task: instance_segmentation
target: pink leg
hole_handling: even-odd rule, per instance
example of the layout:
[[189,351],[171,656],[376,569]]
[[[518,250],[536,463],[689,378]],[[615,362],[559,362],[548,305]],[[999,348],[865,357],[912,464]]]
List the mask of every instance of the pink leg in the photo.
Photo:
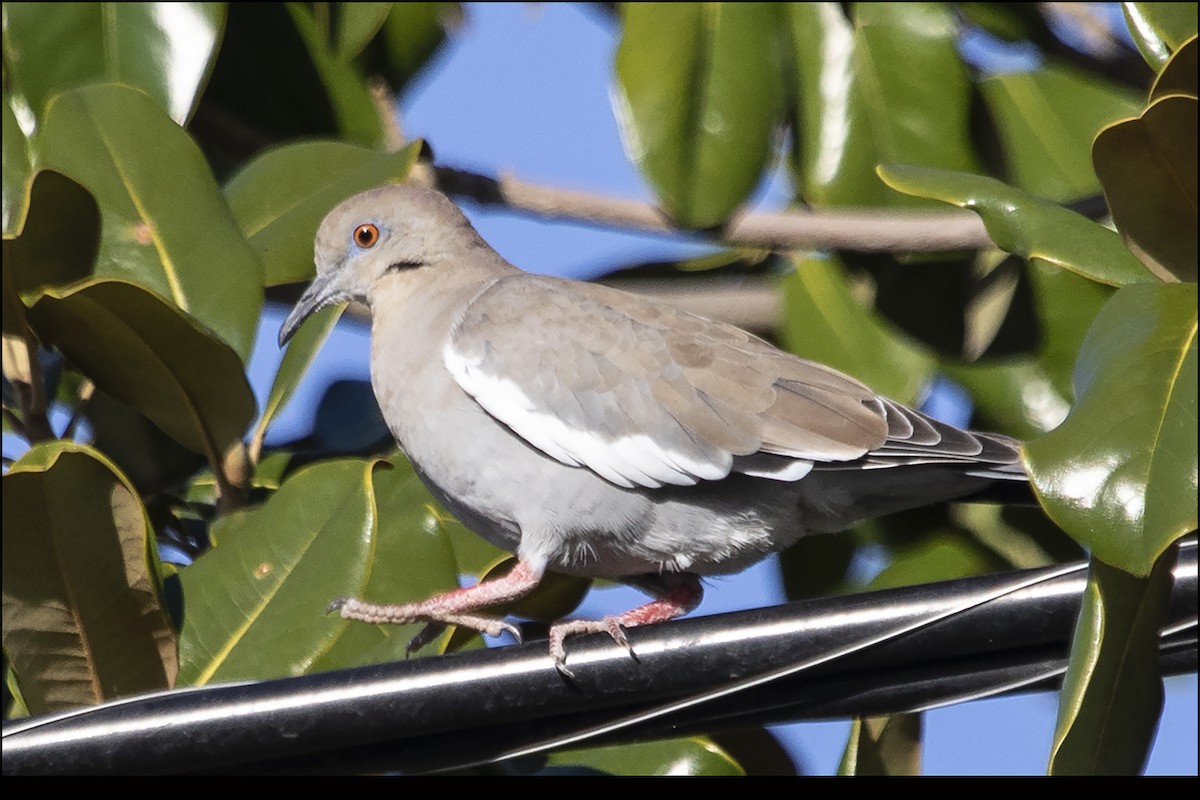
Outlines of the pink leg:
[[511,571],[500,577],[471,586],[439,594],[419,602],[403,604],[379,604],[351,598],[339,598],[329,605],[328,612],[337,610],[342,618],[377,624],[383,623],[402,624],[425,622],[430,624],[409,643],[409,653],[426,644],[445,626],[451,624],[465,627],[495,636],[506,630],[520,639],[518,628],[502,620],[477,614],[478,610],[518,599],[530,593],[539,583],[542,574],[525,561],[518,561]]
[[626,648],[633,657],[637,658],[622,629],[666,621],[683,615],[694,609],[700,602],[703,596],[703,590],[697,576],[687,574],[677,576],[679,582],[650,602],[619,615],[605,617],[601,620],[576,620],[557,623],[551,629],[549,635],[550,651],[559,670],[571,677],[571,673],[565,666],[566,655],[564,641],[567,636],[585,633],[606,633],[615,641]]

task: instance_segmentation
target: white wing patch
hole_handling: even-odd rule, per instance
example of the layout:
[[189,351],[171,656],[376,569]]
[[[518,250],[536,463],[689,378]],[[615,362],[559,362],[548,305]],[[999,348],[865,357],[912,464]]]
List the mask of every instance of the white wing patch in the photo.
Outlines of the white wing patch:
[[547,455],[568,466],[585,466],[612,483],[625,488],[658,488],[666,484],[685,486],[694,485],[699,480],[718,480],[727,476],[733,467],[733,456],[726,456],[723,464],[706,463],[664,447],[646,434],[625,435],[612,440],[592,431],[570,426],[554,415],[543,410],[513,381],[484,372],[477,361],[468,360],[448,343],[443,350],[444,364],[456,381],[488,412]]

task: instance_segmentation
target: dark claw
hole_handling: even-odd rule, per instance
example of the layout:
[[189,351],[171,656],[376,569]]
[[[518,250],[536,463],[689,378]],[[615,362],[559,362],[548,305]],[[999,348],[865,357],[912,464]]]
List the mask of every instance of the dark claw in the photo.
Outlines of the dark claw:
[[336,611],[340,611],[352,598],[342,596],[344,597],[339,597],[330,602],[324,613],[328,615]]
[[410,656],[437,638],[446,628],[446,624],[435,622],[430,622],[425,624],[419,632],[410,639],[406,646],[406,657]]

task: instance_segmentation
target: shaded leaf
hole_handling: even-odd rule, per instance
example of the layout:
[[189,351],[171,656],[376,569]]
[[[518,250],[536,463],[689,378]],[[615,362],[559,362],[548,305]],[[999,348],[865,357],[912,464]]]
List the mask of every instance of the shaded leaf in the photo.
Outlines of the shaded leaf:
[[851,733],[838,770],[838,775],[920,775],[922,747],[922,714],[900,714],[889,716],[857,718],[852,721]]
[[1197,34],[1197,7],[1195,3],[1176,2],[1160,3],[1140,2],[1126,2],[1122,6],[1132,38],[1148,64],[1157,70],[1166,63],[1172,52],[1179,48],[1186,39]]
[[[381,142],[383,130],[382,123],[364,78],[358,72],[357,68],[332,48],[328,35],[305,4],[290,2],[285,5],[308,50],[332,106],[341,137],[365,146],[375,146]],[[344,4],[344,10],[359,4]]]
[[80,407],[91,430],[93,446],[105,454],[128,478],[142,496],[150,496],[182,484],[204,466],[203,457],[184,447],[168,436],[148,419],[129,406],[116,400],[97,388]]
[[398,91],[423,68],[445,39],[447,30],[461,23],[463,14],[461,4],[450,2],[399,2],[393,4],[382,30],[385,64],[381,66],[393,88]]
[[25,302],[31,302],[41,290],[52,288],[62,288],[92,274],[100,240],[100,213],[95,201],[87,190],[69,178],[49,169],[37,172],[30,189],[29,213],[22,233],[8,245],[6,268],[11,269],[15,287]]
[[223,518],[212,527],[218,545],[180,573],[184,596],[184,622],[180,635],[180,682],[190,685],[306,674],[335,644],[349,623],[324,613],[331,599],[360,593],[371,572],[378,539],[373,477],[380,461],[347,459],[318,463],[294,473],[262,507]]
[[[143,90],[180,125],[186,123],[195,107],[224,28],[226,8],[224,3],[127,3],[105,2],[97,3],[11,3],[5,5],[5,63],[7,75],[19,86],[35,113],[41,115],[50,99],[58,93],[96,83],[120,83]],[[69,57],[64,57],[65,43],[69,43]]]
[[58,95],[48,106],[41,138],[46,164],[73,178],[91,192],[102,210],[102,241],[95,274],[132,281],[163,296],[210,327],[245,360],[252,345],[262,301],[261,266],[237,229],[203,156],[190,137],[149,98],[135,89],[117,85],[96,85]]
[[1196,97],[1198,93],[1198,82],[1197,67],[1200,48],[1197,39],[1194,35],[1177,51],[1172,55],[1169,61],[1156,78],[1149,97],[1150,102],[1171,94],[1179,94]]
[[1082,346],[1075,374],[1076,404],[1067,420],[1056,430],[1026,444],[1027,465],[1035,490],[1051,518],[1098,558],[1143,578],[1172,541],[1197,527],[1197,437],[1196,284],[1145,284],[1125,287],[1117,292],[1097,317]]
[[709,739],[700,736],[626,745],[617,745],[552,753],[542,774],[604,774],[638,776],[661,775],[745,775],[744,771],[731,756]]
[[1119,286],[1154,279],[1151,274],[1125,247],[1117,234],[1071,211],[1028,194],[989,177],[909,165],[881,165],[877,170],[884,182],[898,191],[941,200],[977,212],[992,238],[1002,250],[1026,258],[1043,260],[1102,283]]
[[97,703],[125,695],[170,688],[175,679],[177,666],[174,634],[160,603],[161,579],[150,525],[137,493],[109,460],[92,448],[62,440],[34,445],[3,477],[4,652],[12,662],[24,698],[33,714]]
[[685,227],[702,228],[720,223],[755,189],[770,159],[774,133],[782,111],[782,45],[780,41],[778,9],[767,3],[626,4],[623,8],[624,23],[615,63],[616,85],[614,103],[626,152],[648,179],[669,215]]
[[912,403],[932,375],[934,362],[921,348],[896,332],[856,300],[842,268],[834,259],[798,258],[796,273],[785,278],[783,286],[785,310],[781,335],[784,346],[793,353],[843,371],[859,379],[878,392],[901,402]]
[[255,411],[255,401],[236,352],[178,309],[134,284],[109,280],[89,280],[63,290],[48,290],[30,308],[30,318],[42,340],[56,347],[102,390],[142,413],[182,445],[204,455],[214,469],[223,469],[227,453],[241,446],[243,434]]
[[3,118],[2,143],[3,159],[2,195],[0,195],[0,219],[3,237],[7,240],[21,233],[30,203],[29,194],[35,173],[34,168],[35,157],[28,140],[21,128],[13,108],[11,96],[5,91],[1,111]]
[[416,160],[420,146],[419,141],[396,153],[383,153],[340,142],[311,142],[285,146],[260,155],[229,181],[225,189],[229,205],[244,235],[261,259],[264,267],[265,285],[271,286],[308,280],[313,275],[313,243],[319,223],[332,208],[351,195],[385,183],[401,183]]
[[833,536],[805,536],[780,554],[780,565],[786,594],[789,600],[828,596],[849,591],[848,571],[857,552],[857,543],[855,537],[848,535]]
[[1197,215],[1200,211],[1197,200],[1197,136],[1198,102],[1195,97],[1168,95],[1155,101],[1138,117],[1109,126],[1096,137],[1093,152],[1096,172],[1102,181],[1114,222],[1129,246],[1154,273],[1161,278],[1196,282],[1197,276],[1198,242]]
[[382,27],[394,4],[390,2],[349,2],[336,4],[336,25],[333,41],[333,52],[338,59],[347,61],[359,54]]
[[1006,165],[1012,185],[1043,198],[1065,202],[1095,194],[1100,188],[1090,157],[1092,142],[1097,132],[1112,121],[1137,113],[1140,101],[1127,90],[1103,83],[1095,76],[1056,66],[1048,66],[1037,71],[994,75],[981,81],[979,87],[990,109],[1003,145]]
[[1164,693],[1159,663],[1159,632],[1170,598],[1176,553],[1173,548],[1161,556],[1148,577],[1138,578],[1093,558],[1072,645],[1072,651],[1061,694],[1049,772],[1058,775],[1135,775],[1144,769],[1161,714]]
[[784,10],[788,27],[793,76],[793,168],[798,177],[798,194],[810,203],[818,205],[883,205],[886,201],[886,190],[873,171],[878,159],[871,127],[871,118],[859,75],[854,67],[855,34],[839,3],[789,3]]

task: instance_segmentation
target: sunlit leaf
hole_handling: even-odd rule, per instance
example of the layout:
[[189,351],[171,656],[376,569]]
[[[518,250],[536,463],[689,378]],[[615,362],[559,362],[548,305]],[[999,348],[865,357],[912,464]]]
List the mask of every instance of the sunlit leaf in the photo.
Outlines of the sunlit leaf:
[[1033,196],[985,176],[907,165],[882,165],[877,169],[884,182],[898,191],[941,200],[977,212],[995,243],[1007,252],[1031,259],[1038,259],[1067,269],[1099,282],[1116,286],[1152,280],[1153,276],[1126,248],[1117,234],[1071,211]]
[[145,94],[124,85],[96,85],[58,95],[49,103],[40,140],[46,165],[67,175],[90,191],[100,206],[103,228],[95,275],[133,281],[161,295],[206,324],[246,359],[252,345],[262,301],[261,266],[238,230],[201,152],[185,131],[176,124]]
[[1172,541],[1197,527],[1197,362],[1196,358],[1197,298],[1196,284],[1146,284],[1125,287],[1116,293],[1096,319],[1083,344],[1075,374],[1076,405],[1060,428],[1026,444],[1028,466],[1036,491],[1051,518],[1101,560],[1143,578]]

